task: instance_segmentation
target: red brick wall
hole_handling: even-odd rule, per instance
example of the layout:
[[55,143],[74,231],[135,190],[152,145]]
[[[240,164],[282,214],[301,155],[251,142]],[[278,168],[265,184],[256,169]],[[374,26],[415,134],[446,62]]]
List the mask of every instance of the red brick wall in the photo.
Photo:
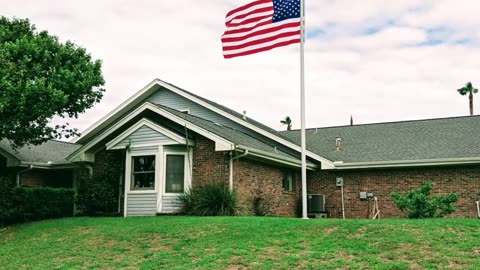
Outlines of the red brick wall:
[[[282,184],[284,168],[242,158],[238,160],[235,160],[233,165],[234,175],[233,179],[234,187],[247,214],[253,215],[253,203],[255,199],[259,197],[269,202],[270,210],[268,214],[272,215],[295,216],[295,210],[299,189],[299,177],[295,176],[297,186],[294,193],[284,193],[282,190]],[[215,146],[214,142],[201,136],[197,136],[193,153],[192,186],[200,186],[215,183],[223,183],[228,186],[229,180],[229,164],[230,156],[228,152],[215,152]]]
[[192,186],[201,186],[214,183],[223,183],[228,185],[229,181],[229,156],[228,152],[215,152],[215,143],[207,138],[201,136],[197,136],[193,150],[192,163]]
[[103,175],[107,173],[113,173],[118,175],[123,174],[123,169],[125,165],[125,150],[101,150],[95,154],[95,162],[93,165],[93,176],[99,176]]
[[372,202],[360,200],[359,195],[360,191],[373,192],[378,199],[381,217],[400,217],[405,216],[396,207],[391,196],[391,192],[403,192],[417,188],[422,184],[429,181],[433,181],[433,194],[442,194],[454,192],[460,196],[457,205],[457,211],[451,216],[460,217],[476,217],[476,208],[475,201],[480,200],[480,166],[447,167],[438,168],[434,167],[366,170],[338,171],[319,171],[308,174],[308,193],[326,194],[326,209],[332,217],[341,218],[341,194],[340,187],[336,187],[335,181],[336,177],[343,177],[344,181],[345,211],[346,218],[366,218],[368,214],[368,209],[372,207]]
[[283,216],[296,216],[296,209],[300,187],[300,178],[296,172],[294,176],[295,186],[294,192],[283,192],[282,184],[284,175],[285,168],[267,164],[243,158],[235,161],[233,166],[234,174],[234,188],[239,196],[242,203],[246,208],[247,214],[253,214],[253,206],[255,198],[262,198],[269,208],[268,215]]
[[63,169],[59,170],[51,169],[35,169],[34,169],[21,173],[20,178],[20,185],[25,186],[43,186],[56,187],[73,188],[73,169]]

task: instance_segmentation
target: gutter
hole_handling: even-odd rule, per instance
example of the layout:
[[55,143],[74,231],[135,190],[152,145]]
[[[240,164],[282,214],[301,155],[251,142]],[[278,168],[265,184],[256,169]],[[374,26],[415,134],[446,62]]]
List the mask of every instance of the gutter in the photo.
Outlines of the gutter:
[[342,161],[334,161],[335,169],[353,169],[380,168],[403,167],[409,167],[430,166],[453,165],[461,165],[476,164],[480,164],[480,157],[475,157],[471,158],[461,158],[439,159],[433,159],[411,160],[389,161],[358,162],[349,162],[345,163]]
[[[244,146],[238,144],[238,148],[247,151],[249,151],[249,155],[265,159],[271,161],[280,163],[295,167],[301,168],[302,165],[300,160],[293,158],[286,157],[279,155],[273,154],[265,151],[259,150]],[[311,171],[315,170],[318,166],[314,164],[307,164],[307,169],[311,170]]]

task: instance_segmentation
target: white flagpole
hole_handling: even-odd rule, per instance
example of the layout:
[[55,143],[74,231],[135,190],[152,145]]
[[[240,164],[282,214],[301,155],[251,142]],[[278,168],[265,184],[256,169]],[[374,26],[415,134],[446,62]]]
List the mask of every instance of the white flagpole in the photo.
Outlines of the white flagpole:
[[300,0],[300,8],[301,30],[300,53],[300,73],[301,95],[301,145],[302,179],[302,219],[308,219],[307,212],[307,185],[306,162],[306,145],[305,122],[305,91],[304,56],[305,18],[305,5],[304,0]]

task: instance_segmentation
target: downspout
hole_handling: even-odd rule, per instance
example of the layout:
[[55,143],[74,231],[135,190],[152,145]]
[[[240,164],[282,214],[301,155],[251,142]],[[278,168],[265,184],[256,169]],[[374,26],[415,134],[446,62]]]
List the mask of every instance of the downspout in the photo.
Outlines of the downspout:
[[480,202],[478,201],[476,201],[477,210],[478,216],[479,219],[480,217]]
[[233,162],[235,159],[239,159],[248,155],[249,151],[250,150],[244,150],[246,151],[242,154],[234,157],[232,156],[232,152],[230,152],[230,156],[231,156],[229,163],[229,171],[230,169],[229,178],[229,190],[232,191],[233,191]]
[[87,164],[85,164],[85,166],[88,170],[88,173],[91,178],[93,175],[93,167],[91,165]]
[[20,178],[21,174],[28,171],[33,169],[33,165],[30,164],[28,168],[24,170],[17,172],[16,177],[16,186],[20,186]]

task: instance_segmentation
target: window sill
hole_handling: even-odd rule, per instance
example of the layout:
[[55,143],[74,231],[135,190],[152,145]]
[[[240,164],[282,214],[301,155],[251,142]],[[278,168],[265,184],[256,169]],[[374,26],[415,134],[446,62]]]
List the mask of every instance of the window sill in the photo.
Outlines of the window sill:
[[296,192],[294,191],[282,191],[282,194],[289,195],[296,195]]
[[157,193],[157,191],[155,190],[130,190],[126,193],[131,194],[148,194]]

